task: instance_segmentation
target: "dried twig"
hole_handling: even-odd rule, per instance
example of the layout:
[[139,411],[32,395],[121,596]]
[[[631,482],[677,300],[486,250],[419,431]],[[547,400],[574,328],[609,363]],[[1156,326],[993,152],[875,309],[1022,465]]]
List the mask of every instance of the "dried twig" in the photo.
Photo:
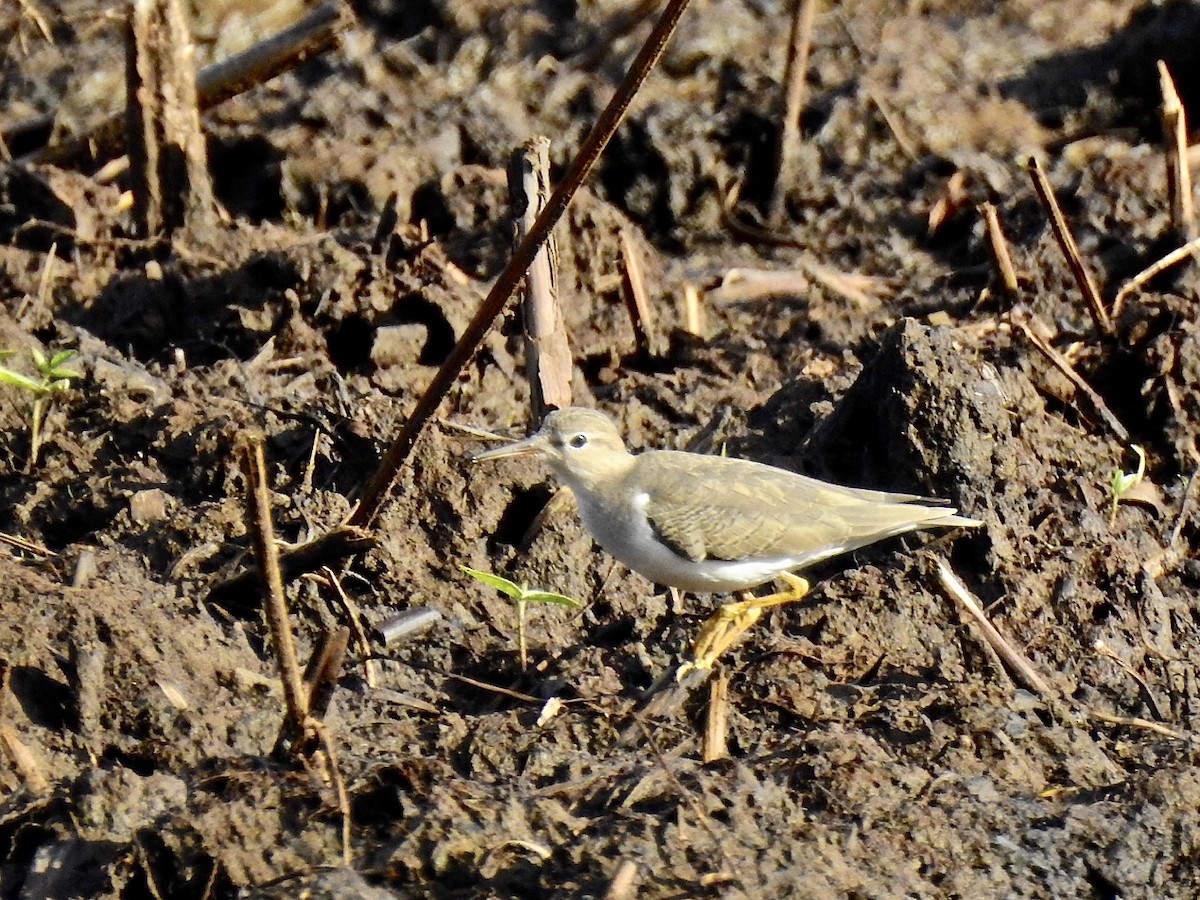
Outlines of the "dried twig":
[[1167,184],[1172,227],[1189,241],[1197,237],[1190,172],[1187,162],[1188,139],[1185,110],[1181,102],[1171,75],[1164,61],[1159,60],[1157,64],[1163,101],[1161,110],[1166,160]]
[[[343,559],[366,552],[376,545],[376,538],[366,529],[348,525],[342,525],[314,540],[288,549],[279,555],[279,562],[284,582],[290,581],[302,574]],[[243,599],[255,577],[254,570],[246,569],[218,584],[210,592],[207,601],[228,607],[237,607],[245,605]]]
[[654,321],[654,316],[645,283],[640,255],[628,233],[623,230],[620,235],[619,269],[621,276],[621,294],[631,318],[638,353],[645,358],[653,357],[660,352]]
[[562,179],[493,286],[388,450],[377,471],[364,490],[347,524],[366,526],[374,520],[385,497],[422,431],[512,295],[540,247],[564,212],[570,200],[587,176],[623,118],[634,96],[660,56],[690,0],[668,0],[667,4],[625,77],[576,155]]
[[252,537],[265,599],[265,611],[283,687],[286,708],[285,729],[298,735],[303,733],[308,711],[307,694],[304,689],[291,630],[271,518],[270,499],[262,444],[258,439],[247,438],[242,448],[242,463],[247,483],[246,506],[246,523]]
[[[572,405],[573,360],[559,304],[557,276],[558,252],[552,231],[535,256],[526,276],[523,310],[527,376],[530,382],[534,424],[539,423],[549,409],[563,409]],[[514,225],[514,237],[518,247],[544,207],[550,188],[549,154],[550,140],[542,135],[531,139],[510,155],[508,182]]]
[[1088,710],[1089,717],[1108,724],[1141,728],[1172,739],[1190,741],[1195,739],[1190,735],[1171,728],[1160,723],[1138,717],[1128,717],[1115,715],[1096,710]]
[[1122,285],[1114,299],[1112,314],[1114,318],[1119,315],[1128,297],[1140,289],[1147,283],[1161,273],[1187,259],[1194,259],[1200,248],[1200,237],[1196,237],[1174,250],[1144,269]]
[[702,338],[706,337],[704,309],[698,288],[690,282],[684,284],[683,299],[683,316],[684,328],[688,333]]
[[209,176],[205,138],[200,123],[190,37],[178,0],[135,0],[130,4],[127,25],[126,91],[127,141],[133,179],[134,216],[141,238],[164,236],[187,224],[200,225],[214,220],[216,205]]
[[1010,301],[1017,300],[1019,285],[1009,250],[1009,246],[1001,227],[997,208],[991,202],[984,202],[977,207],[983,219],[989,245],[1001,284]]
[[1128,443],[1130,439],[1129,432],[1109,408],[1103,399],[1074,369],[1067,360],[1044,339],[1034,328],[1031,318],[1014,310],[1010,315],[1011,320],[1046,358],[1057,369],[1086,397],[1094,409],[1122,443]]
[[1050,218],[1051,228],[1076,282],[1087,303],[1096,328],[1108,337],[1114,333],[1111,320],[1100,296],[1099,290],[1091,273],[1085,264],[1050,184],[1036,157],[1030,156],[1027,165],[1035,190]]
[[1162,713],[1156,699],[1147,682],[1133,667],[1130,663],[1121,657],[1101,639],[1097,639],[1094,643],[1094,649],[1098,654],[1107,658],[1113,662],[1132,679],[1138,684],[1143,699],[1154,718],[1159,721],[1165,721],[1165,717]]
[[1042,697],[1048,697],[1052,692],[1050,686],[1044,681],[1027,658],[1019,651],[992,625],[978,601],[965,587],[944,559],[934,556],[940,580],[943,586],[977,625],[986,642],[1002,660],[1016,681]]
[[702,757],[705,764],[728,757],[728,698],[729,676],[721,672],[710,681],[706,722],[702,745]]
[[362,619],[361,613],[345,591],[337,574],[330,567],[323,567],[320,576],[333,592],[334,596],[344,612],[349,623],[349,629],[357,650],[362,658],[364,679],[368,687],[373,689],[378,687],[378,662],[372,658],[373,648]]
[[15,535],[11,535],[0,532],[0,543],[4,543],[26,552],[43,557],[54,556],[54,552],[37,543]]
[[793,5],[785,74],[785,108],[779,136],[776,179],[770,206],[770,220],[778,225],[784,213],[787,190],[792,181],[799,149],[802,111],[805,103],[807,70],[817,0],[793,0]]

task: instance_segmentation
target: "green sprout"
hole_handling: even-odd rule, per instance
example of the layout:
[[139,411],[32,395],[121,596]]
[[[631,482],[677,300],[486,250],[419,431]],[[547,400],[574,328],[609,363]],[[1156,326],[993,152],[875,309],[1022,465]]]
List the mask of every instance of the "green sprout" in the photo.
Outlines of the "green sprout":
[[517,612],[518,644],[521,669],[525,670],[527,666],[526,627],[526,608],[529,603],[544,603],[568,606],[577,609],[581,608],[581,604],[573,598],[560,594],[527,588],[501,576],[481,571],[462,565],[460,569],[473,578],[482,583],[498,590],[514,601]]
[[[64,367],[65,363],[76,355],[76,350],[59,351],[48,358],[38,348],[30,348],[30,354],[39,378],[30,377],[0,365],[0,382],[27,392],[32,400],[30,419],[31,441],[29,468],[33,467],[37,459],[42,441],[42,427],[46,412],[55,395],[69,387],[71,379],[81,377],[79,372]],[[0,359],[6,359],[16,354],[15,350],[0,351]]]
[[1135,471],[1127,473],[1119,469],[1115,470],[1112,477],[1111,486],[1112,500],[1110,518],[1110,525],[1114,523],[1120,502],[1141,483],[1144,477],[1146,464],[1146,455],[1144,449],[1140,446],[1135,444],[1130,446],[1138,457],[1138,464]]

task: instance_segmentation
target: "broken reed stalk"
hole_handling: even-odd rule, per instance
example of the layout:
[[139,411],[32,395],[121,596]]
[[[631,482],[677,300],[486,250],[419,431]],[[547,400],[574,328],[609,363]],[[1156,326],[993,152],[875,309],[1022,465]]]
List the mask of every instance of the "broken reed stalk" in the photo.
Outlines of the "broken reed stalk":
[[1001,284],[1010,301],[1014,301],[1018,298],[1019,286],[1009,250],[1009,246],[1000,224],[998,211],[993,203],[985,202],[979,205],[978,210],[983,219],[989,245]]
[[799,149],[802,113],[806,98],[807,86],[807,72],[817,0],[793,0],[793,5],[785,74],[785,107],[779,135],[776,178],[769,208],[769,219],[778,227],[784,214],[787,190],[792,181]]
[[565,211],[570,200],[586,178],[622,120],[633,98],[662,53],[690,0],[669,0],[619,86],[570,164],[568,169],[496,281],[386,453],[377,471],[365,488],[355,509],[347,521],[351,525],[368,526],[373,522],[385,497],[422,431],[514,292],[541,246]]
[[190,35],[178,0],[135,0],[129,7],[126,41],[126,85],[127,145],[131,164],[134,204],[134,219],[140,238],[164,236],[186,225],[210,225],[216,216],[216,204],[209,175],[205,139],[200,123]]
[[[266,82],[332,47],[337,34],[348,20],[341,2],[334,0],[317,8],[294,25],[223,61],[204,68],[196,77],[197,107],[203,112],[253,87]],[[125,134],[125,112],[120,112],[108,117],[84,134],[51,146],[46,145],[53,125],[53,116],[39,117],[38,121],[19,124],[5,135],[11,144],[15,141],[8,135],[19,134],[23,153],[21,161],[65,166],[81,160],[99,160],[119,153]]]
[[626,230],[620,232],[619,268],[621,277],[621,293],[631,319],[638,354],[644,358],[651,358],[657,355],[660,349],[655,328],[653,310],[649,300],[639,251]]
[[1173,79],[1164,61],[1158,60],[1157,64],[1163,101],[1161,110],[1166,160],[1167,184],[1172,227],[1187,240],[1197,238],[1197,232],[1192,193],[1191,178],[1187,160],[1188,140],[1185,110],[1177,92]]
[[1036,193],[1049,216],[1052,230],[1077,284],[1086,301],[1096,328],[1105,336],[1112,336],[1114,332],[1111,320],[1100,296],[1099,290],[1091,273],[1083,261],[1082,256],[1068,226],[1049,181],[1036,157],[1030,156],[1027,165]]
[[728,697],[729,677],[724,673],[720,673],[710,681],[708,704],[702,747],[702,759],[705,764],[728,757]]
[[704,309],[698,288],[690,282],[684,284],[683,301],[683,314],[684,328],[687,332],[703,339],[706,333]]
[[241,449],[243,470],[247,480],[246,503],[246,523],[251,535],[265,598],[265,611],[283,687],[286,709],[284,729],[298,735],[303,733],[308,711],[308,694],[304,688],[289,622],[277,547],[274,537],[263,447],[258,438],[246,438]]
[[988,619],[978,600],[968,591],[944,559],[934,556],[940,580],[944,588],[960,605],[978,627],[987,644],[1000,658],[1015,680],[1024,687],[1044,698],[1053,694],[1050,686],[1043,680],[1030,661],[1007,640]]
[[1108,426],[1122,443],[1129,443],[1130,438],[1129,432],[1109,408],[1104,400],[1075,370],[1066,359],[1045,340],[1033,327],[1033,323],[1029,317],[1015,311],[1008,317],[1024,333],[1027,338],[1047,359],[1056,368],[1086,397],[1095,411]]
[[[526,274],[523,316],[527,376],[530,383],[534,430],[550,409],[564,409],[572,406],[572,387],[573,361],[559,303],[557,276],[558,254],[553,232],[537,252]],[[549,138],[537,135],[511,154],[508,171],[508,183],[516,246],[520,244],[544,207],[550,193]]]
[[1148,282],[1159,274],[1187,259],[1194,258],[1196,253],[1200,250],[1200,236],[1189,241],[1184,245],[1169,253],[1137,274],[1119,289],[1114,299],[1112,314],[1115,318],[1120,313],[1128,297],[1142,287]]

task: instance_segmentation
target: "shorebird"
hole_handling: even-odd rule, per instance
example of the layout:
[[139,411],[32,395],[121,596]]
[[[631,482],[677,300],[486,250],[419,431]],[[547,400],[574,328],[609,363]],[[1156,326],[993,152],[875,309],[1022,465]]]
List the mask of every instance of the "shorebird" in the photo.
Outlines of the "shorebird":
[[[538,432],[525,439],[474,455],[474,462],[530,454],[539,455],[575,495],[583,524],[605,551],[653,582],[696,593],[738,593],[741,599],[723,606],[703,625],[693,645],[693,660],[680,668],[678,678],[695,669],[705,670],[771,607],[800,600],[809,590],[809,582],[793,573],[817,562],[905,532],[932,527],[973,527],[983,524],[936,500],[919,496],[840,486],[753,461],[669,450],[649,450],[636,455],[629,452],[613,422],[605,414],[581,407],[549,412]],[[755,598],[749,590],[774,580],[785,582],[787,590]]]

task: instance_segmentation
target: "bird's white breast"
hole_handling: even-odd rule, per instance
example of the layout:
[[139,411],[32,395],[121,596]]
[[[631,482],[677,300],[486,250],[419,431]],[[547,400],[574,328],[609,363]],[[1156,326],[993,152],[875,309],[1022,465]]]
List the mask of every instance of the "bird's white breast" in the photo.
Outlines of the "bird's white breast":
[[642,491],[634,495],[630,504],[607,503],[594,492],[575,492],[583,524],[604,550],[638,573],[656,583],[694,592],[724,592],[747,589],[760,585],[802,564],[804,560],[785,557],[761,558],[738,561],[709,560],[689,561],[658,541],[644,512],[650,497]]

